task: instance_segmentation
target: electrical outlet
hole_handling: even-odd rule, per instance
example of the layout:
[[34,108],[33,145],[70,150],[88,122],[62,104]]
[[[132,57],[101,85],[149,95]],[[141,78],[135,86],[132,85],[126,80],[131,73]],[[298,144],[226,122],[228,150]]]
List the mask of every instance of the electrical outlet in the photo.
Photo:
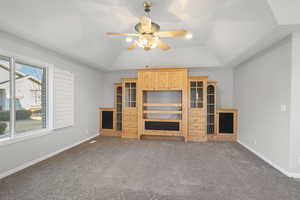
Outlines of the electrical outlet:
[[85,131],[86,135],[90,134],[89,133],[89,130],[87,128]]
[[257,141],[255,140],[253,142],[255,146],[257,143]]

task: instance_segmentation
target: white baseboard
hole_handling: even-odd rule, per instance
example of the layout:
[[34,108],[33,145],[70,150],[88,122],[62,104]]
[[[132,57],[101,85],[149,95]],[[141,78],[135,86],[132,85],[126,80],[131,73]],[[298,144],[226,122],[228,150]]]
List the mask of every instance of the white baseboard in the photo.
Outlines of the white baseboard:
[[265,157],[256,151],[252,148],[245,144],[239,140],[237,142],[253,153],[260,158],[266,162],[279,171],[285,175],[291,178],[300,178],[300,174],[298,173],[293,173],[289,172],[276,164]]
[[98,136],[99,135],[98,133],[94,135],[77,142],[62,149],[58,150],[54,152],[41,157],[34,160],[21,165],[15,168],[9,170],[5,172],[0,174],[0,179],[1,179],[15,173],[33,165],[47,159],[56,155],[60,153],[76,146]]

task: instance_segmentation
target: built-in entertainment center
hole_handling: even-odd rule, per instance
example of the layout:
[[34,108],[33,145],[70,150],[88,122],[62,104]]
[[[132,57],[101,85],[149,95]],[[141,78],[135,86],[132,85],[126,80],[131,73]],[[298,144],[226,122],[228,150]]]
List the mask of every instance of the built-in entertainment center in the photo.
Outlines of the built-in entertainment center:
[[188,68],[147,68],[137,70],[137,78],[122,78],[120,83],[115,84],[115,108],[100,108],[100,134],[106,136],[119,136],[123,138],[131,138],[140,139],[144,136],[171,136],[182,137],[186,141],[236,141],[237,135],[237,110],[218,108],[217,103],[217,82],[209,80],[207,76],[188,76]]

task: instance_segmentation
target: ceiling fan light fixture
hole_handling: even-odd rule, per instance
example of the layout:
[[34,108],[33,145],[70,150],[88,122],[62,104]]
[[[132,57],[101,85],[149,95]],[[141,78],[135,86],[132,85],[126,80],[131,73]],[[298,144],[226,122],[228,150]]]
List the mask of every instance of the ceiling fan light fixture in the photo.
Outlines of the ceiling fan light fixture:
[[185,38],[190,40],[191,39],[193,38],[193,34],[191,33],[187,33],[185,36]]
[[126,40],[127,43],[131,43],[133,41],[132,37],[127,37]]
[[157,47],[157,43],[153,43],[151,47],[151,49],[153,49]]
[[147,0],[144,4],[145,12],[146,12],[144,16],[139,17],[139,22],[135,26],[136,33],[118,33],[110,32],[106,33],[109,35],[122,36],[127,36],[127,38],[125,39],[127,43],[131,43],[131,45],[126,49],[131,50],[137,47],[138,47],[142,48],[147,51],[153,49],[157,47],[161,50],[165,51],[170,49],[171,48],[168,44],[160,39],[167,38],[182,37],[186,37],[186,39],[190,39],[193,37],[192,34],[183,29],[163,31],[160,31],[160,27],[161,26],[156,23],[154,23],[150,17],[150,13],[152,5],[152,3],[148,1]]

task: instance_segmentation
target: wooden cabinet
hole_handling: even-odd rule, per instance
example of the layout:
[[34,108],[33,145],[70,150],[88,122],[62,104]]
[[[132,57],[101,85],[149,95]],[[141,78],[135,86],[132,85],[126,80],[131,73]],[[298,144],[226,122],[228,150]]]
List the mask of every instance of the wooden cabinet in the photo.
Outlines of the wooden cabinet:
[[122,99],[123,104],[122,115],[122,137],[125,138],[137,138],[137,119],[138,121],[137,112],[137,100],[136,96],[137,86],[137,80],[134,78],[129,78],[125,79],[122,79],[122,87],[123,89],[122,94],[123,92]]
[[187,109],[187,98],[188,94],[187,89],[188,76],[186,68],[163,68],[157,69],[153,68],[151,69],[146,69],[138,70],[138,132],[139,138],[143,135],[179,136],[184,137],[187,141],[187,116],[188,112]]
[[104,114],[107,114],[105,119],[110,119],[109,124],[102,126],[104,121],[100,121],[100,132],[104,135],[119,135],[123,138],[135,138],[139,139],[143,136],[169,136],[184,137],[185,141],[236,141],[237,135],[237,111],[230,109],[223,109],[217,110],[217,82],[209,81],[207,76],[193,76],[189,77],[187,68],[147,68],[138,70],[138,78],[123,78],[121,83],[115,84],[115,108],[105,108],[106,110],[101,110],[101,114],[100,118],[103,119]]
[[237,127],[238,119],[237,114],[238,116],[238,111],[235,109],[218,109],[217,112],[217,129],[215,134],[211,135],[210,134],[209,140],[212,141],[228,141],[235,142],[237,139]]
[[144,90],[154,90],[156,86],[157,73],[148,72],[144,71],[146,72],[141,73],[139,78],[140,80],[144,80],[142,82]]
[[166,68],[162,69],[146,69],[138,70],[138,79],[140,80],[141,88],[144,90],[181,90],[185,87],[186,83],[185,82],[187,78],[187,69],[185,68]]
[[99,113],[100,113],[99,120],[100,118],[100,122],[99,133],[103,136],[120,136],[121,134],[115,131],[116,129],[116,123],[115,125],[116,118],[116,114],[115,116],[116,111],[115,108],[100,108]]
[[163,71],[159,72],[152,72],[156,74],[157,78],[155,82],[156,83],[155,85],[155,89],[158,90],[168,90],[169,88],[169,84],[168,79],[169,81],[169,76],[170,72]]
[[207,92],[207,77],[190,77],[189,80],[189,107],[188,136],[188,140],[191,141],[207,141],[207,98],[206,100]]
[[183,86],[187,84],[183,81],[187,79],[184,77],[187,77],[187,73],[178,71],[174,71],[176,72],[169,72],[168,77],[168,88],[171,90],[178,90],[183,89]]

